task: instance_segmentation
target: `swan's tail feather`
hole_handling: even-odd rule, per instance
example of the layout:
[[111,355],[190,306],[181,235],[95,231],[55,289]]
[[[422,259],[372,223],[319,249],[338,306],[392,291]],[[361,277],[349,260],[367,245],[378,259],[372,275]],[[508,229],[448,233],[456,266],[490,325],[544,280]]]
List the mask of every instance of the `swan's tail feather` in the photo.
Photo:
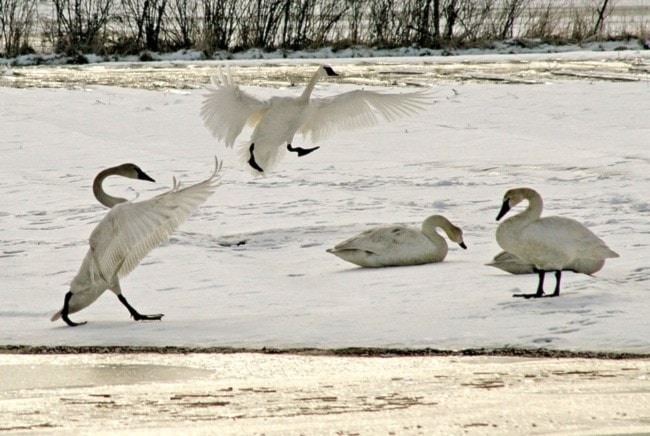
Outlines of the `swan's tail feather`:
[[606,258],[616,258],[620,257],[620,255],[607,247],[605,247],[603,251],[603,257]]

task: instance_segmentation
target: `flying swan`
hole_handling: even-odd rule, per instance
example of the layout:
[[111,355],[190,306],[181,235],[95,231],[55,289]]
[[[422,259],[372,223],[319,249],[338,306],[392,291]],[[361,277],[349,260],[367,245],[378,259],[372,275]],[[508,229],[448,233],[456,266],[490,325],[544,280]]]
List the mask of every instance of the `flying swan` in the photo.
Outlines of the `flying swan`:
[[202,204],[213,194],[219,184],[221,164],[215,158],[215,170],[209,178],[201,182],[181,189],[180,183],[173,179],[173,189],[147,200],[135,202],[112,196],[104,192],[102,184],[107,177],[115,175],[154,182],[154,180],[133,163],[127,163],[101,171],[94,180],[93,192],[98,201],[110,210],[94,229],[89,238],[90,247],[77,274],[71,282],[70,289],[65,295],[63,308],[52,317],[51,322],[61,318],[70,326],[79,326],[86,322],[77,323],[70,320],[69,314],[77,312],[87,307],[109,288],[127,309],[134,320],[160,320],[164,314],[144,315],[139,313],[130,305],[122,293],[119,280],[129,274],[142,260],[147,254],[164,241]]
[[[505,193],[501,209],[497,216],[497,222],[512,208],[524,200],[528,200],[528,207],[522,212],[503,221],[497,228],[496,239],[501,248],[516,256],[524,262],[533,266],[539,277],[538,289],[535,294],[515,294],[512,296],[528,298],[555,297],[560,296],[560,284],[562,270],[574,270],[577,262],[582,262],[586,259],[599,262],[607,258],[620,257],[591,231],[576,220],[557,216],[541,217],[543,202],[539,193],[529,188],[510,189]],[[555,271],[556,284],[554,294],[545,294],[543,287],[545,273]]]
[[445,231],[450,240],[459,244],[463,249],[467,248],[463,240],[462,230],[454,225],[447,219],[440,215],[433,215],[425,219],[420,230],[398,225],[383,226],[367,230],[326,251],[346,261],[353,263],[362,267],[380,267],[416,265],[443,261],[448,251],[448,245],[444,238],[437,233],[436,228],[440,228]]
[[274,168],[278,160],[281,147],[285,144],[288,151],[297,153],[299,157],[309,154],[320,147],[306,148],[292,146],[295,133],[299,133],[315,142],[327,138],[339,130],[352,130],[376,125],[411,115],[423,110],[426,104],[432,103],[427,90],[403,94],[386,94],[372,91],[356,90],[325,98],[310,98],[315,85],[322,76],[338,76],[330,66],[322,66],[317,69],[301,95],[297,97],[273,97],[264,101],[243,91],[233,81],[229,70],[225,72],[221,68],[211,80],[213,86],[205,96],[200,113],[206,126],[215,138],[232,148],[236,139],[247,124],[254,127],[250,140],[238,145],[240,157],[244,165],[248,164],[254,174],[264,175]]

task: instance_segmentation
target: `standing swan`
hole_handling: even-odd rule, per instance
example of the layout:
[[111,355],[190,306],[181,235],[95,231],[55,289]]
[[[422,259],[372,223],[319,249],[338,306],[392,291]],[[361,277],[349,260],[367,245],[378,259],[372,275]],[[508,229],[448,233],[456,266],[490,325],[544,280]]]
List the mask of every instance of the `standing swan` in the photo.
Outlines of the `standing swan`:
[[[501,248],[521,259],[525,263],[532,264],[539,277],[537,292],[533,294],[514,294],[513,296],[526,298],[557,297],[560,293],[561,271],[575,268],[575,263],[588,258],[596,262],[609,258],[620,257],[599,238],[579,222],[569,218],[554,216],[541,218],[543,203],[541,196],[535,190],[528,188],[510,189],[505,193],[501,209],[497,216],[497,222],[512,208],[524,200],[528,200],[528,206],[524,211],[500,223],[496,232],[496,239]],[[544,294],[543,285],[545,273],[555,271],[556,285],[553,295]]]
[[135,179],[154,181],[137,166],[131,163],[127,163],[101,171],[96,177],[93,184],[93,191],[97,200],[111,209],[91,233],[89,241],[90,247],[77,274],[71,282],[70,289],[65,295],[63,308],[52,317],[51,322],[61,318],[70,326],[76,326],[84,324],[71,321],[68,315],[86,308],[108,289],[114,292],[135,320],[160,320],[164,314],[144,315],[137,312],[127,301],[122,292],[119,280],[129,274],[151,250],[163,242],[202,204],[212,195],[219,184],[221,164],[216,160],[214,172],[208,179],[180,190],[180,184],[174,177],[172,189],[148,200],[137,202],[111,196],[103,191],[102,184],[105,178],[114,175]]
[[385,226],[367,230],[326,251],[337,256],[344,260],[363,267],[378,267],[416,265],[443,261],[448,251],[448,247],[444,238],[437,233],[436,228],[442,228],[449,238],[460,245],[463,249],[467,248],[463,241],[462,230],[440,215],[432,215],[423,222],[421,231],[399,225]]
[[426,91],[403,94],[385,94],[371,91],[357,90],[326,98],[310,98],[315,85],[322,76],[338,76],[330,66],[322,66],[317,69],[301,95],[297,97],[272,97],[267,100],[261,100],[244,92],[233,81],[229,71],[225,73],[221,70],[211,79],[214,86],[205,97],[200,113],[206,126],[215,137],[231,148],[247,123],[254,127],[250,141],[243,143],[239,151],[241,159],[259,174],[264,174],[272,170],[278,159],[280,149],[285,142],[288,150],[304,157],[320,147],[304,148],[292,146],[294,135],[298,132],[316,142],[333,134],[338,130],[350,130],[378,125],[383,121],[392,121],[421,111],[431,101]]

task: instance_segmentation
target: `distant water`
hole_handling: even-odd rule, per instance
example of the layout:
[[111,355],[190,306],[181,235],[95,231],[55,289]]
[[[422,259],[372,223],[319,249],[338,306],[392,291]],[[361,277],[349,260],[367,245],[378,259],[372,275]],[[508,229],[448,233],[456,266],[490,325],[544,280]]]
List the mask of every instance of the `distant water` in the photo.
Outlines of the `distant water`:
[[[430,86],[437,82],[452,81],[542,84],[551,80],[570,79],[612,81],[650,81],[650,56],[638,56],[630,49],[617,56],[600,58],[597,52],[577,57],[554,55],[513,57],[465,56],[461,58],[433,56],[414,58],[401,62],[399,58],[357,59],[274,60],[270,62],[243,61],[235,63],[232,71],[237,82],[248,85],[279,87],[302,86],[311,77],[316,65],[329,61],[342,75],[336,79],[337,83],[371,86]],[[0,86],[23,88],[35,87],[44,88],[80,88],[99,85],[146,89],[199,89],[207,85],[221,64],[209,61],[184,62],[165,61],[142,63],[110,63],[79,65],[45,65],[14,68],[0,76]]]

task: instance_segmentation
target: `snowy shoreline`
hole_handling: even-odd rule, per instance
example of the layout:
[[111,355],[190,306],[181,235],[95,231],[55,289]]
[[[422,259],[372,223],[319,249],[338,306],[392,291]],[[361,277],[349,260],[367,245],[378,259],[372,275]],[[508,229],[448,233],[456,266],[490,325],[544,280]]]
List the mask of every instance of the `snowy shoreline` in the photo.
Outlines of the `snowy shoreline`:
[[158,354],[175,355],[198,354],[242,354],[351,357],[367,358],[378,357],[402,357],[487,356],[499,357],[512,356],[524,358],[580,359],[629,360],[650,358],[650,353],[645,353],[606,351],[576,351],[560,349],[534,348],[476,348],[457,350],[453,350],[426,348],[375,348],[357,347],[336,349],[328,348],[244,348],[222,347],[146,346],[127,346],[119,345],[97,346],[41,346],[19,345],[0,345],[0,354],[38,355],[95,354]]
[[[234,62],[257,61],[273,62],[278,61],[295,61],[349,59],[393,59],[399,61],[409,58],[425,58],[432,57],[449,60],[449,62],[465,62],[477,56],[528,56],[532,55],[555,56],[565,56],[577,53],[598,57],[598,53],[615,52],[625,55],[626,52],[646,52],[650,50],[649,42],[634,39],[594,42],[582,44],[567,44],[555,45],[532,39],[514,39],[493,43],[491,48],[474,48],[453,50],[406,47],[391,49],[380,49],[368,47],[353,47],[337,50],[328,47],[305,51],[290,51],[284,50],[268,51],[257,49],[234,53],[226,52],[217,52],[209,58],[199,51],[185,50],[168,53],[160,53],[146,52],[148,61],[142,61],[142,55],[116,56],[101,56],[90,53],[78,58],[56,54],[34,54],[24,55],[14,58],[0,58],[0,64],[7,67],[68,65],[136,63],[141,64],[154,64],[158,62],[213,62],[230,61]],[[80,59],[84,62],[78,64]]]

